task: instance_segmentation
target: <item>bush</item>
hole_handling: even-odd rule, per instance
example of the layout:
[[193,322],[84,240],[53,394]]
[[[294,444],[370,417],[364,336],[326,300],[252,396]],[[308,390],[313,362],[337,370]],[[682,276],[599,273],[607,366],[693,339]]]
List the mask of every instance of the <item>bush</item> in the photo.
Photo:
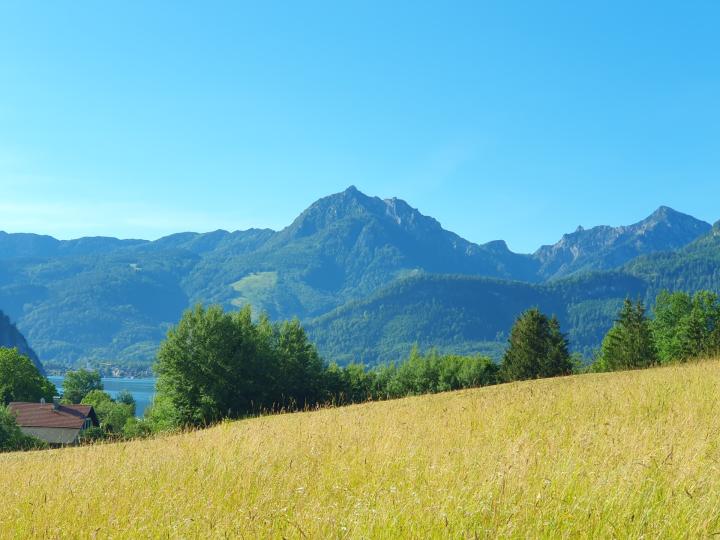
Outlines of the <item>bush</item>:
[[152,426],[148,420],[131,417],[125,424],[122,431],[123,436],[128,439],[143,438],[148,436],[153,432]]
[[46,443],[35,438],[24,434],[18,426],[12,413],[4,406],[0,404],[0,452],[39,449],[47,447]]
[[108,434],[118,434],[123,432],[125,425],[134,415],[135,408],[134,401],[130,404],[113,400],[108,393],[101,390],[91,390],[83,399],[81,403],[87,405],[92,405],[100,423],[100,427]]
[[326,373],[332,378],[331,393],[335,404],[362,402],[371,399],[390,399],[426,393],[432,393],[497,384],[499,368],[490,358],[478,356],[443,355],[434,350],[424,355],[415,347],[407,359],[399,363],[383,364],[367,371],[361,364],[351,364],[344,368],[331,364]]
[[107,438],[107,432],[101,427],[94,426],[81,432],[79,439],[79,444],[86,444],[98,441],[101,441]]

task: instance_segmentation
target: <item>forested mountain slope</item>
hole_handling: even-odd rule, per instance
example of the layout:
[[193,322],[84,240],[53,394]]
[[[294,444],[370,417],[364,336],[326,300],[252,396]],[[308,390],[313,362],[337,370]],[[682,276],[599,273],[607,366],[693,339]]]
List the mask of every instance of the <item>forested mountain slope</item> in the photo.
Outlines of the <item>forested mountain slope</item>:
[[689,292],[701,289],[720,291],[720,220],[712,228],[709,232],[681,249],[639,257],[623,267],[626,271],[644,279],[649,285],[654,293],[664,289],[684,290]]
[[[511,312],[531,303],[546,303],[561,315],[578,349],[585,351],[606,328],[610,309],[618,297],[655,292],[660,287],[703,288],[717,283],[717,242],[706,223],[664,207],[639,223],[625,227],[598,227],[566,235],[556,245],[543,247],[533,255],[515,254],[500,240],[478,245],[458,236],[401,200],[369,197],[353,187],[315,202],[280,232],[264,229],[229,232],[179,233],[155,241],[90,238],[62,241],[47,236],[0,233],[0,306],[14,320],[48,365],[70,365],[89,361],[148,367],[158,344],[184,309],[196,303],[218,303],[229,309],[250,303],[256,312],[265,311],[274,319],[298,317],[311,323],[329,356],[356,358],[363,342],[362,358],[405,351],[409,343],[416,341],[464,351],[477,348],[497,351]],[[619,279],[614,298],[593,298],[592,285],[600,277],[582,278],[583,272],[620,269],[636,278],[631,284]],[[482,302],[463,304],[460,276],[500,279]],[[398,312],[380,333],[371,329],[354,339],[340,337],[338,327],[354,328],[359,305],[376,321],[384,321],[394,309]],[[576,298],[564,305],[565,296],[551,292],[568,287],[567,276],[580,278]],[[451,274],[446,288],[441,277],[406,283],[406,277]],[[491,285],[472,284],[469,299]],[[416,283],[410,294],[399,295],[410,283]],[[560,281],[559,285],[540,286],[547,281]],[[326,328],[330,335],[321,337],[319,328]],[[397,322],[403,309],[405,323]],[[386,309],[381,317],[372,310]],[[613,273],[605,279],[618,280]]]
[[176,234],[153,242],[99,238],[63,241],[36,235],[0,235],[0,302],[18,322],[44,356],[54,362],[72,363],[93,360],[128,363],[135,360],[149,364],[159,341],[185,308],[196,302],[217,303],[230,307],[251,303],[257,311],[266,311],[272,318],[305,317],[322,314],[350,300],[358,299],[400,277],[420,271],[531,278],[534,267],[530,256],[513,254],[501,241],[479,246],[443,229],[436,220],[429,218],[398,199],[383,200],[366,196],[353,187],[315,202],[283,231],[259,230]]
[[4,313],[0,310],[0,347],[15,348],[21,353],[29,357],[42,373],[44,373],[44,369],[36,354],[16,327]]
[[564,329],[568,332],[573,349],[589,356],[612,323],[625,296],[645,297],[647,286],[642,280],[630,275],[612,272],[583,275],[547,284],[532,284],[466,276],[421,275],[399,281],[379,291],[365,300],[350,303],[325,315],[307,322],[309,333],[324,356],[343,363],[355,361],[372,364],[381,361],[394,361],[406,355],[415,344],[424,349],[435,347],[442,351],[465,353],[482,352],[498,358],[502,353],[509,330],[518,314],[531,307],[538,307],[545,312],[557,315]]

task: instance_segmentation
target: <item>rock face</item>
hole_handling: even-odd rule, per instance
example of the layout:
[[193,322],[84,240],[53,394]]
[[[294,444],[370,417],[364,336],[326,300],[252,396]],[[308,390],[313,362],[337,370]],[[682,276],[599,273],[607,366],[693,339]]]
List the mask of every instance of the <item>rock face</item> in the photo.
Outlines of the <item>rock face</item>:
[[580,227],[573,233],[564,235],[560,241],[553,245],[542,246],[533,256],[540,264],[539,273],[542,279],[553,279],[584,270],[603,270],[618,267],[638,256],[681,248],[710,231],[710,224],[674,210],[663,205],[647,218],[633,225],[616,227],[600,226],[587,229]]
[[40,371],[43,374],[45,374],[44,369],[36,354],[28,344],[26,340],[23,336],[11,322],[9,318],[5,314],[0,311],[0,347],[17,348],[20,353],[29,357]]

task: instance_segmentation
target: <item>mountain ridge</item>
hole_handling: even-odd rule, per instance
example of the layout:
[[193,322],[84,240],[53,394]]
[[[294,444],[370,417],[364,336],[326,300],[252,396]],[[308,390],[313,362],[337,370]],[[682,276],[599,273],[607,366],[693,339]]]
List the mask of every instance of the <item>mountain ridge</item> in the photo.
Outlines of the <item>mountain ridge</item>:
[[587,229],[580,227],[573,233],[565,234],[556,244],[543,246],[536,251],[534,256],[540,263],[539,272],[546,280],[565,276],[585,269],[591,264],[594,270],[618,267],[638,256],[680,248],[707,233],[711,228],[710,224],[662,205],[648,217],[632,225],[614,227],[601,225]]
[[[213,249],[212,240],[218,243],[241,235],[263,233],[268,241],[280,242],[289,235],[306,236],[310,233],[306,224],[319,207],[327,214],[327,204],[331,203],[330,209],[338,218],[337,201],[354,201],[358,207],[373,205],[377,215],[383,213],[399,225],[410,225],[417,230],[447,233],[456,245],[470,254],[486,251],[498,254],[545,259],[553,247],[567,245],[569,238],[596,233],[618,237],[629,232],[644,232],[664,222],[675,221],[679,218],[691,221],[690,226],[696,228],[689,233],[695,239],[711,229],[712,225],[664,205],[642,220],[631,225],[617,226],[600,225],[587,228],[580,226],[572,233],[566,233],[554,244],[541,245],[534,253],[519,253],[511,251],[503,239],[493,240],[483,244],[473,242],[443,228],[437,219],[423,214],[402,199],[395,197],[384,199],[365,195],[352,184],[344,191],[321,198],[306,209],[289,225],[278,231],[266,228],[254,228],[230,231],[225,229],[205,232],[188,231],[170,234],[155,240],[135,239],[126,239],[104,236],[86,236],[62,241],[51,236],[32,233],[10,233],[0,230],[0,258],[16,258],[19,250],[21,256],[46,256],[95,254],[125,247],[168,246],[182,246],[195,252],[190,246],[195,242],[211,244],[205,251]],[[331,220],[316,226],[315,230],[331,225]],[[20,250],[12,244],[24,244],[25,251]],[[683,237],[678,243],[684,245],[689,242]],[[670,248],[678,247],[673,244]]]
[[[177,233],[152,241],[101,237],[67,240],[38,235],[0,233],[0,308],[10,315],[49,365],[75,365],[89,361],[107,361],[148,366],[167,329],[179,319],[182,310],[196,303],[218,303],[231,310],[250,302],[256,312],[265,311],[274,319],[297,317],[310,323],[345,305],[367,299],[396,282],[413,276],[440,275],[490,278],[507,282],[493,296],[515,306],[518,281],[552,292],[552,283],[559,280],[561,289],[588,271],[612,272],[619,269],[644,281],[643,290],[654,290],[661,280],[653,278],[644,261],[668,260],[714,231],[709,224],[663,206],[633,226],[579,228],[553,245],[541,247],[535,254],[514,254],[502,239],[477,245],[444,228],[436,218],[425,215],[402,199],[371,197],[353,187],[317,200],[280,231],[268,229]],[[585,351],[608,322],[608,311],[618,299],[614,297],[600,307],[587,289],[587,303],[576,299],[571,302],[576,317],[569,313],[567,323]],[[707,260],[714,244],[699,255],[679,255]],[[446,342],[462,347],[461,331]],[[493,316],[488,311],[467,316],[479,320]],[[442,319],[452,334],[453,322],[443,314]],[[683,274],[678,270],[667,263],[668,275]],[[587,313],[595,313],[592,324],[584,323]],[[588,328],[581,337],[574,328]],[[588,287],[595,287],[599,281],[589,281]]]

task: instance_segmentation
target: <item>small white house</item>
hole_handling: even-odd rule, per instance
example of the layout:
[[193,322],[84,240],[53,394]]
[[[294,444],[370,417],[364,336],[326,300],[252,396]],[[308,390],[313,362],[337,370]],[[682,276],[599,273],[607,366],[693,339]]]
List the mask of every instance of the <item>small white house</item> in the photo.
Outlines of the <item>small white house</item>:
[[69,445],[77,443],[82,432],[91,427],[100,425],[92,405],[65,405],[59,403],[59,398],[55,398],[52,403],[47,404],[43,401],[39,403],[25,402],[11,402],[8,407],[11,413],[15,416],[16,422],[23,433],[37,438],[53,445]]

